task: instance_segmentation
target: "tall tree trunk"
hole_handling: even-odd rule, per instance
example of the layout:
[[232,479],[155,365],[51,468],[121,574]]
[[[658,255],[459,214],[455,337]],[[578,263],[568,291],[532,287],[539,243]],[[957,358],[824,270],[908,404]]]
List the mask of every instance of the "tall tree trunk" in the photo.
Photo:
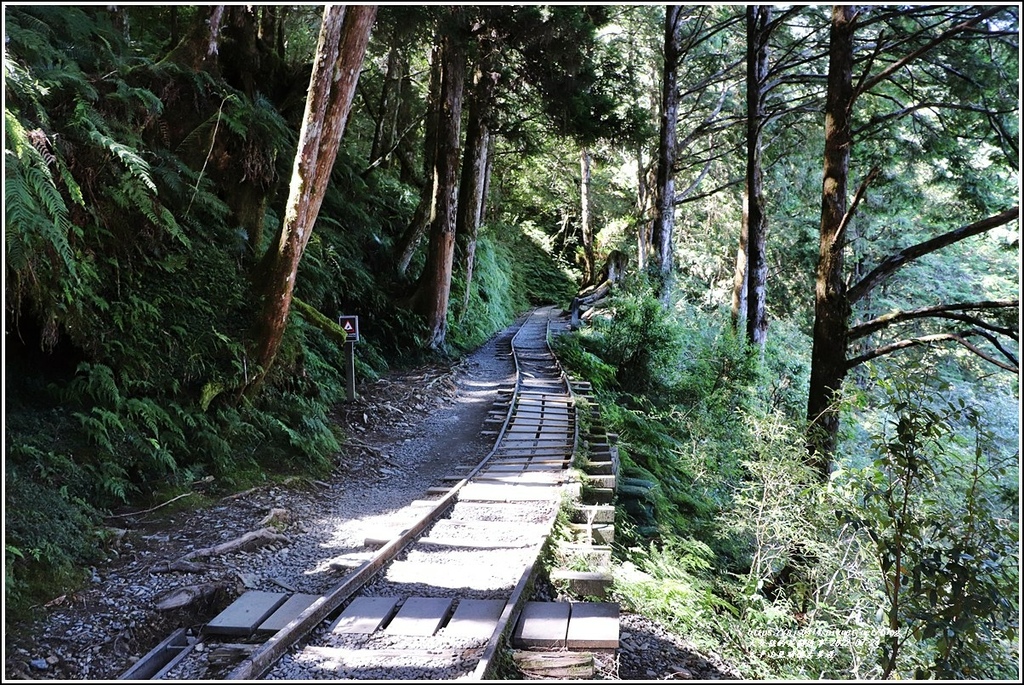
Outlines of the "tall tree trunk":
[[465,62],[464,48],[452,31],[444,31],[441,40],[441,100],[438,114],[437,149],[430,178],[435,179],[431,213],[430,238],[426,263],[414,304],[415,311],[425,317],[427,329],[427,345],[432,349],[440,349],[445,343],[447,318],[455,243],[455,216],[459,153],[460,128]]
[[255,392],[273,363],[284,334],[290,309],[298,267],[324,196],[347,120],[368,41],[376,15],[376,6],[332,6],[325,8],[292,175],[291,184],[278,244],[267,256],[263,278],[262,312],[254,353],[259,369],[247,392]]
[[423,182],[420,199],[412,221],[403,234],[396,247],[397,258],[396,271],[400,276],[406,273],[420,241],[430,224],[431,218],[431,211],[436,193],[436,180],[432,175],[437,151],[438,129],[438,119],[441,108],[442,66],[441,46],[437,45],[430,52],[430,72],[428,85],[427,108],[424,124],[423,167]]
[[847,205],[847,186],[851,141],[850,117],[854,96],[852,77],[856,12],[854,6],[833,6],[830,36],[830,52],[825,121],[824,169],[818,269],[816,277],[812,359],[807,414],[809,423],[808,446],[812,461],[824,479],[828,477],[838,436],[839,414],[836,400],[847,370],[846,355],[848,321],[851,311],[843,278],[843,254]]
[[584,258],[584,286],[591,285],[596,281],[596,262],[594,246],[594,237],[591,214],[591,155],[584,146],[581,150],[580,162],[581,172],[581,223]]
[[221,38],[221,33],[226,7],[225,5],[212,5],[200,10],[197,19],[192,21],[190,29],[180,42],[177,42],[163,60],[186,65],[196,71],[205,71],[215,75],[220,75],[218,57]]
[[489,133],[487,143],[486,167],[485,166],[478,224],[481,225],[485,224],[487,219],[487,211],[489,206],[488,199],[490,190],[495,148],[495,136]]
[[637,216],[641,218],[637,227],[637,267],[640,272],[645,271],[650,250],[650,236],[651,224],[647,219],[650,199],[649,186],[649,177],[644,160],[642,147],[638,144],[636,150],[637,178],[638,185],[637,202]]
[[747,299],[748,295],[748,242],[749,220],[749,208],[748,189],[744,189],[742,216],[735,265],[731,307],[731,321],[734,332],[740,333],[741,327],[745,330],[747,315],[748,303]]
[[492,105],[496,74],[489,63],[489,52],[485,42],[482,47],[485,55],[475,72],[467,128],[456,220],[456,242],[459,264],[465,283],[459,316],[464,315],[469,306],[477,239],[483,207],[490,138],[488,122]]
[[391,152],[397,140],[398,132],[399,103],[402,81],[405,75],[405,62],[397,46],[393,46],[390,50],[388,56],[387,71],[378,106],[377,119],[369,160],[370,164],[386,169],[390,166]]
[[767,331],[766,304],[766,281],[767,277],[766,244],[767,224],[762,182],[762,137],[765,118],[764,92],[768,70],[768,33],[771,11],[769,6],[747,6],[747,152],[746,191],[747,207],[744,215],[747,222],[747,298],[746,331],[748,341],[760,348],[763,354]]
[[667,305],[671,290],[671,280],[673,264],[673,242],[675,193],[674,188],[674,170],[676,154],[679,95],[677,79],[677,73],[680,50],[680,35],[682,20],[682,6],[670,5],[666,7],[663,82],[655,211],[652,228],[653,258],[654,263],[649,267],[656,279],[657,295]]

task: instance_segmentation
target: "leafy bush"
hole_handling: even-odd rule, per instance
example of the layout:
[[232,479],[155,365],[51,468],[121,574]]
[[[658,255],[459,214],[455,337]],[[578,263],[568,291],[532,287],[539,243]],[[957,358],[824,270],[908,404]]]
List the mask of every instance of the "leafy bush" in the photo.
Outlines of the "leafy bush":
[[[980,419],[963,404],[932,407],[914,398],[915,383],[898,377],[875,380],[888,396],[884,406],[890,416],[882,430],[872,437],[873,462],[865,467],[840,469],[832,478],[844,506],[840,516],[869,539],[882,577],[884,600],[878,613],[888,631],[880,643],[879,664],[883,678],[897,673],[944,679],[1017,677],[1015,647],[1018,642],[1019,531],[998,491],[1014,459],[1001,459],[987,451],[991,443],[982,429]],[[955,448],[954,427],[965,419],[973,426],[974,444],[962,451]]]
[[[26,610],[30,605],[51,599],[62,591],[67,591],[82,580],[87,564],[96,562],[99,548],[93,531],[99,522],[98,512],[84,500],[69,494],[69,488],[41,485],[8,460],[5,465],[5,607],[11,611],[7,619]],[[52,466],[67,460],[55,455],[36,455],[38,464],[48,463]]]
[[679,324],[652,294],[646,291],[643,280],[638,280],[613,297],[608,307],[609,317],[594,317],[591,331],[583,339],[596,355],[616,369],[616,381],[618,388],[627,393],[648,395],[662,391],[673,381],[682,350],[682,336]]

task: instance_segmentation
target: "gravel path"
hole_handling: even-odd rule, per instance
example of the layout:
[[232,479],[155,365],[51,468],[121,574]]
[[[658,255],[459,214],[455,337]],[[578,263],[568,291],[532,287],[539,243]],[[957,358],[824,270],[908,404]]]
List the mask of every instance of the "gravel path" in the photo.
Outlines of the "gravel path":
[[[394,374],[360,387],[357,400],[338,409],[336,419],[349,439],[329,482],[300,481],[258,488],[195,511],[162,514],[160,510],[141,516],[109,520],[120,532],[106,562],[93,570],[92,582],[83,589],[40,606],[34,626],[5,626],[5,679],[48,679],[52,680],[115,679],[158,642],[179,627],[200,627],[246,589],[325,594],[351,569],[351,554],[362,548],[365,537],[390,534],[415,516],[407,506],[447,475],[465,473],[492,448],[494,437],[479,434],[498,390],[515,382],[509,342],[517,327],[508,328],[455,366],[432,365]],[[598,678],[625,679],[738,677],[719,661],[702,656],[643,616],[622,615],[622,648],[616,660],[602,664]],[[251,550],[195,559],[187,572],[168,568],[189,554],[267,527],[280,538]],[[185,587],[207,588],[212,594],[184,609],[157,611],[157,603]]]

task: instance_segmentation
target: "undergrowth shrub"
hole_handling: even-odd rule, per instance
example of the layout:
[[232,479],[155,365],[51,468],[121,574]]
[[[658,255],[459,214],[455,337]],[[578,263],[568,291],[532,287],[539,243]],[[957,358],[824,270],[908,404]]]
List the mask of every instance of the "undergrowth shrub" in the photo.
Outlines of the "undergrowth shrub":
[[656,298],[645,289],[643,280],[638,278],[624,287],[622,292],[613,296],[608,306],[609,316],[593,317],[590,330],[582,337],[584,344],[609,365],[616,369],[616,385],[622,392],[637,395],[659,395],[672,384],[682,351],[682,333],[679,325]]
[[[458,301],[450,310],[448,326],[448,345],[457,350],[470,350],[484,342],[495,332],[509,325],[525,307],[523,296],[513,288],[513,275],[507,267],[515,263],[511,247],[501,241],[500,237],[486,227],[479,233],[476,246],[472,279],[469,290],[468,307]],[[465,297],[466,287],[465,274],[460,270],[453,279],[451,291],[453,299]]]
[[879,676],[1004,679],[1019,677],[1019,529],[1013,505],[1008,506],[1001,494],[1007,476],[1017,468],[1017,456],[1001,455],[982,418],[962,401],[952,403],[921,395],[916,377],[894,375],[872,380],[882,390],[885,421],[870,439],[871,464],[839,468],[833,477],[840,519],[862,535],[878,567],[882,594],[877,619],[885,631],[877,643]]
[[[99,548],[94,531],[100,520],[98,511],[82,498],[71,495],[68,487],[54,487],[50,484],[42,485],[26,472],[31,461],[23,454],[22,466],[15,465],[10,458],[5,463],[5,497],[4,508],[5,538],[5,622],[26,613],[31,605],[52,599],[76,586],[87,575],[87,565],[99,559]],[[52,454],[30,456],[38,465],[69,465],[67,458]]]

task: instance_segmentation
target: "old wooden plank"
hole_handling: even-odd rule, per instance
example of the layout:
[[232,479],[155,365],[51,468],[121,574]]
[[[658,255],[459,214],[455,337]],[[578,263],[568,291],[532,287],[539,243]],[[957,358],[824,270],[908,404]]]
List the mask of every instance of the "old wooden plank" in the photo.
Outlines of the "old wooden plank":
[[444,635],[472,638],[486,638],[491,636],[505,607],[506,602],[502,600],[461,599],[444,631]]
[[459,501],[527,501],[555,499],[559,497],[559,488],[546,484],[520,484],[496,484],[472,483],[467,485],[459,492]]
[[251,635],[262,622],[283,603],[287,600],[288,594],[257,591],[248,591],[239,597],[206,625],[204,629],[205,633],[232,635]]
[[595,662],[593,653],[567,652],[533,652],[516,650],[512,655],[514,664],[524,675],[542,679],[588,679],[593,677],[595,672]]
[[481,550],[519,548],[533,545],[536,541],[535,537],[525,537],[517,541],[494,541],[482,539],[447,537],[425,537],[415,541],[417,546],[458,548],[459,549],[477,549]]
[[392,648],[374,649],[316,646],[310,645],[303,648],[304,653],[315,656],[324,672],[342,668],[357,668],[363,666],[385,667],[394,666],[408,666],[412,663],[427,667],[442,662],[452,662],[463,659],[470,660],[477,658],[483,652],[483,648],[472,649],[454,648]]
[[390,634],[412,636],[431,636],[438,630],[450,614],[454,599],[448,598],[411,597],[406,599],[399,611],[383,631]]
[[355,633],[366,634],[374,632],[393,615],[400,598],[396,597],[381,597],[361,596],[355,598],[346,608],[331,627],[330,632],[334,633],[349,634]]

